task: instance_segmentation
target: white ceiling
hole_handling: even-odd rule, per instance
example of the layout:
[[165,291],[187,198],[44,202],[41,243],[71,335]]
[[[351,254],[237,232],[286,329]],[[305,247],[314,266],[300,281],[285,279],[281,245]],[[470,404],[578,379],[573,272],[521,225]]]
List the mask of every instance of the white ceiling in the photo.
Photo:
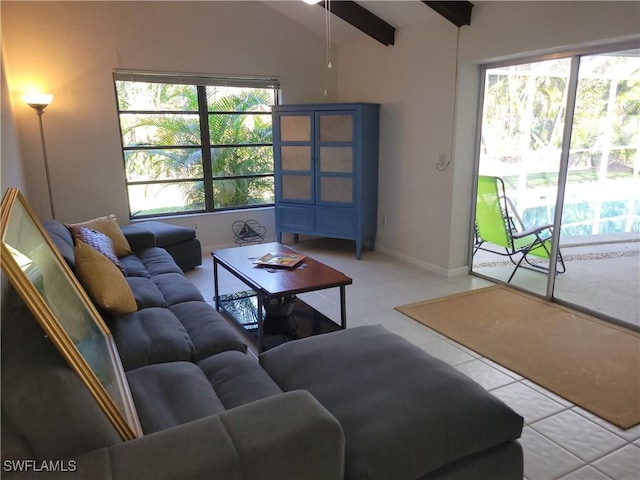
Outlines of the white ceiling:
[[[355,2],[397,29],[424,21],[438,14],[419,0],[367,0]],[[326,32],[325,9],[318,5],[310,5],[301,0],[263,0],[268,6],[288,17],[317,34],[324,37]],[[339,46],[363,38],[370,38],[373,42],[377,41],[356,28],[334,15],[330,15],[331,42]]]

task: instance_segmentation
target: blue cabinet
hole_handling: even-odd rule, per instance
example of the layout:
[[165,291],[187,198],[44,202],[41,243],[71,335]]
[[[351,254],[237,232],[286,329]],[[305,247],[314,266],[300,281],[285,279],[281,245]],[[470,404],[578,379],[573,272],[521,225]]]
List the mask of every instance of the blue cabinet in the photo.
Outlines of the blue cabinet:
[[277,240],[281,243],[283,232],[356,240],[356,258],[361,259],[363,242],[367,241],[371,250],[375,249],[375,238],[377,225],[379,105],[364,103],[281,105],[273,107],[273,137],[275,168],[275,202]]

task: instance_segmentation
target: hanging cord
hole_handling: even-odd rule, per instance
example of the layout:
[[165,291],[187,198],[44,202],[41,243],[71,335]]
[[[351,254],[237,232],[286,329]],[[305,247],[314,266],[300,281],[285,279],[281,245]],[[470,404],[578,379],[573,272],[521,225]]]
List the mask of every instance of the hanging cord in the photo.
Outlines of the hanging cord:
[[331,56],[331,47],[330,43],[331,35],[331,0],[325,0],[325,29],[326,51],[326,61],[327,69],[325,75],[325,85],[324,94],[326,97],[328,88],[329,78],[329,70],[332,69]]
[[332,70],[331,55],[331,0],[327,0],[328,9],[326,10],[328,14],[327,17],[327,68]]
[[457,31],[456,48],[456,59],[454,69],[454,84],[453,107],[453,111],[451,129],[449,160],[441,156],[435,167],[439,171],[445,171],[451,163],[451,158],[453,154],[455,139],[455,128],[457,105],[458,75],[459,46],[460,32],[460,26]]

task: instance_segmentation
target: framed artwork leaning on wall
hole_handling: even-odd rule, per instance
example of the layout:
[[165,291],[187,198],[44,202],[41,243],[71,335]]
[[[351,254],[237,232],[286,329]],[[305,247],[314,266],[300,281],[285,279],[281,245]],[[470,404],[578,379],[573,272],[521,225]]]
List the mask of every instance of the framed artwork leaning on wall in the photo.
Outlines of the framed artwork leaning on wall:
[[17,188],[9,188],[4,196],[1,205],[1,267],[11,283],[55,346],[71,367],[76,372],[124,441],[142,436],[142,430],[118,353],[111,333],[85,291],[50,239],[26,200]]

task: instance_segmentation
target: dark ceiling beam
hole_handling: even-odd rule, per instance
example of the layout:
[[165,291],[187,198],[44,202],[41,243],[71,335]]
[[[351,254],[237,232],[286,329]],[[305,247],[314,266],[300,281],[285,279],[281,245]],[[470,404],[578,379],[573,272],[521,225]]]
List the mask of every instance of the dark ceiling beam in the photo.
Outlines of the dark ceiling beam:
[[317,4],[326,9],[330,4],[330,12],[375,39],[387,46],[394,44],[395,28],[368,10],[353,1],[347,0],[331,0],[330,2],[322,1]]
[[471,13],[473,6],[472,2],[464,1],[422,1],[424,3],[458,27],[471,24]]

